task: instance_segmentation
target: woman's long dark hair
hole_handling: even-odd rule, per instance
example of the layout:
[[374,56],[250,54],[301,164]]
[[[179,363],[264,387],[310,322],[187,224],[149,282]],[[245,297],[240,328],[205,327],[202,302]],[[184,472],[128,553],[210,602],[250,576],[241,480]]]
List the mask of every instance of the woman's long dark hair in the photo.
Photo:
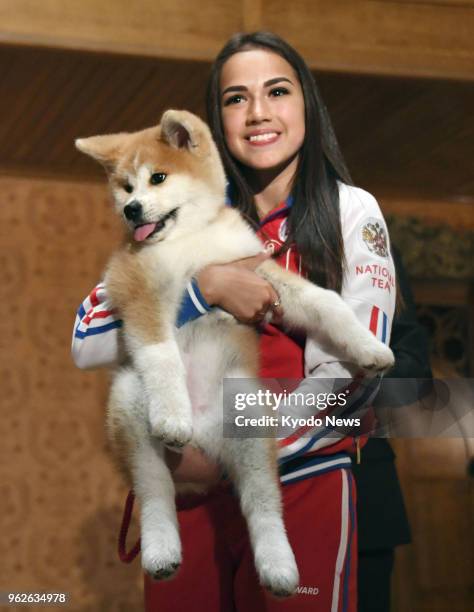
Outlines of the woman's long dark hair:
[[258,220],[253,194],[242,172],[242,165],[232,157],[225,142],[221,114],[220,78],[223,65],[235,53],[256,48],[267,49],[283,57],[292,67],[298,76],[303,92],[305,107],[305,138],[301,149],[294,182],[292,188],[293,203],[288,219],[288,237],[283,248],[295,244],[309,278],[320,286],[341,291],[345,261],[339,209],[339,197],[337,180],[351,184],[351,179],[340,151],[328,113],[310,70],[303,59],[291,46],[278,36],[269,32],[257,32],[249,34],[236,34],[226,44],[217,56],[212,68],[207,90],[207,115],[209,124],[223,161],[229,184],[229,194],[232,202],[245,216]]

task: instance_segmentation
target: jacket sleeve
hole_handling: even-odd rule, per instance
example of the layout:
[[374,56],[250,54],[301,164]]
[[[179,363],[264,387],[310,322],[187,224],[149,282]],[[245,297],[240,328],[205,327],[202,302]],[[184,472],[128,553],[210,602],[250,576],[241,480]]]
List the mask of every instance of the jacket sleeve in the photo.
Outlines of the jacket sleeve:
[[[106,287],[103,283],[99,283],[80,306],[77,312],[73,331],[71,352],[74,363],[81,369],[90,369],[99,367],[112,366],[120,363],[124,356],[120,333],[122,322],[108,299]],[[193,279],[188,284],[178,316],[176,324],[179,327],[187,322],[197,318],[211,309],[200,292],[197,282]]]
[[[395,269],[391,254],[388,234],[385,221],[375,198],[364,190],[340,184],[340,208],[346,263],[341,296],[364,326],[371,330],[383,343],[389,344],[396,297]],[[352,363],[343,363],[308,337],[305,349],[305,378],[296,391],[335,393],[344,392],[346,399],[344,406],[335,409],[338,417],[364,417],[378,390],[380,379],[366,377]],[[304,453],[312,452],[333,444],[346,434],[339,434],[331,427],[324,426],[313,430],[293,432],[290,445],[285,440],[280,443],[280,461],[286,461]]]

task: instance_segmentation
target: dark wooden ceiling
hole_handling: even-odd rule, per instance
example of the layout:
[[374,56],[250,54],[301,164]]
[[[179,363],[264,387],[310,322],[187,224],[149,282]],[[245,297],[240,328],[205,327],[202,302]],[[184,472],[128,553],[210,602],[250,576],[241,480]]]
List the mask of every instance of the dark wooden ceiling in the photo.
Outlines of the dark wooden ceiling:
[[[98,167],[76,151],[72,143],[76,137],[117,131],[138,129],[156,123],[165,108],[185,108],[203,115],[203,97],[209,67],[207,63],[3,46],[0,50],[1,95],[0,100],[0,171],[31,175],[52,175],[98,179],[101,175]],[[340,143],[356,183],[370,189],[382,190],[387,193],[451,200],[474,201],[473,145],[474,139],[474,84],[470,82],[393,78],[318,72],[316,76],[333,120]]]

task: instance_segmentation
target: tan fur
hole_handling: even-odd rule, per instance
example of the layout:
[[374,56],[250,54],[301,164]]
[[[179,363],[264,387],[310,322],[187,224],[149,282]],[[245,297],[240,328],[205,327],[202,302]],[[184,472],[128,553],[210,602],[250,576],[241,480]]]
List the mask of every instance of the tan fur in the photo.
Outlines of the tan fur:
[[117,163],[111,175],[112,184],[121,184],[128,171],[132,173],[136,166],[145,163],[155,168],[156,172],[160,171],[168,174],[177,173],[200,175],[204,181],[214,185],[216,181],[216,175],[213,166],[206,168],[206,172],[202,174],[202,163],[190,152],[175,151],[166,144],[156,139],[156,132],[152,129],[135,133],[132,138],[127,138],[123,147],[123,154],[117,159]]
[[242,366],[247,372],[252,373],[255,378],[258,376],[259,366],[259,340],[258,335],[253,328],[239,324],[230,329],[228,337],[229,343],[234,346],[239,357],[239,360]]
[[133,133],[126,133],[98,136],[85,139],[79,139],[75,142],[79,149],[93,157],[103,164],[109,174],[109,182],[112,187],[122,187],[127,178],[127,174],[136,170],[136,166],[145,163],[153,167],[155,172],[163,172],[169,174],[178,172],[198,176],[205,182],[216,187],[220,190],[222,181],[218,166],[212,163],[203,164],[202,159],[208,158],[212,162],[212,152],[209,146],[210,133],[207,127],[199,134],[201,149],[197,157],[193,152],[174,149],[162,139],[160,125]]
[[112,302],[121,314],[125,325],[131,328],[139,340],[146,344],[163,341],[164,335],[161,325],[161,306],[160,301],[157,297],[156,290],[150,285],[149,276],[140,259],[129,247],[113,255],[107,270],[107,288]]

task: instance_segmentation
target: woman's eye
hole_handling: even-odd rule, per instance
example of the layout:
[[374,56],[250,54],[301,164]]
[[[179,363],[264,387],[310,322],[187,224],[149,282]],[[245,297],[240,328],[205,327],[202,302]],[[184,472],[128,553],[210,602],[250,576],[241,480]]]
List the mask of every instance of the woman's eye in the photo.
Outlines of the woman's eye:
[[166,179],[167,175],[164,173],[155,173],[151,175],[150,179],[150,183],[153,185],[157,185],[161,183]]
[[283,87],[276,87],[278,88],[274,88],[270,91],[270,95],[276,97],[277,97],[288,94],[289,92],[289,90],[287,88]]
[[224,103],[224,106],[227,106],[233,104],[237,104],[243,100],[243,96],[239,95],[235,95],[226,99]]
[[131,184],[127,183],[126,182],[123,186],[123,189],[128,193],[132,193],[133,191],[133,186]]

